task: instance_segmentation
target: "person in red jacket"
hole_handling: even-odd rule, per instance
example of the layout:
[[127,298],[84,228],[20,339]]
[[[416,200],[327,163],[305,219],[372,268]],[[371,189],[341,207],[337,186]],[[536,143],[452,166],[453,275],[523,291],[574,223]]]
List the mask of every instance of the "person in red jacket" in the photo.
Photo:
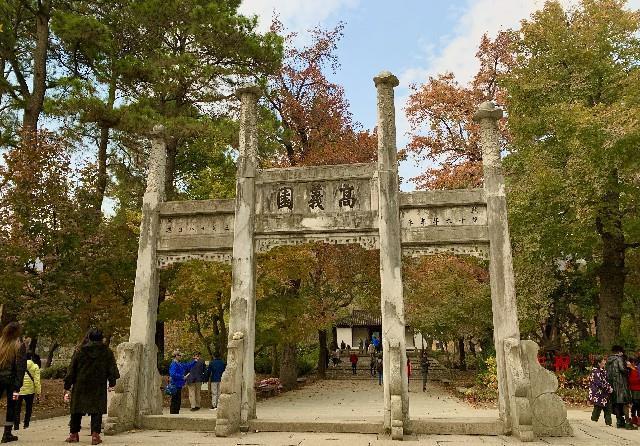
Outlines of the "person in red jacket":
[[353,351],[350,355],[350,360],[352,367],[352,374],[355,375],[356,375],[357,371],[358,355],[354,352]]
[[631,416],[632,424],[638,426],[640,423],[640,351],[638,351],[635,358],[630,363],[629,375],[628,376],[629,386],[632,396]]

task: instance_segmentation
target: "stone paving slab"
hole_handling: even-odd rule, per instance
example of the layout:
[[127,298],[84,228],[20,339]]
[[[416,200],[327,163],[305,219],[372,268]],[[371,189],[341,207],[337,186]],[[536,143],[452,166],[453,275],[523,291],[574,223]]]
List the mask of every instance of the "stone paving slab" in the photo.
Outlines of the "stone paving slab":
[[[218,438],[211,432],[197,432],[150,430],[130,432],[115,436],[105,437],[103,444],[117,446],[197,446],[201,445],[240,446],[287,446],[291,445],[302,446],[339,446],[343,445],[354,446],[397,446],[403,443],[392,441],[388,438],[373,434],[301,433],[270,432],[248,433],[231,438]],[[526,444],[533,446],[551,445],[564,446],[640,446],[640,432],[620,430],[593,423],[573,422],[576,435],[570,438],[549,438]],[[516,439],[505,436],[422,435],[405,437],[405,443],[412,445],[439,446],[500,446],[523,445]],[[28,430],[21,430],[17,432],[20,438],[16,445],[64,445],[68,427],[68,419],[63,417],[34,422]],[[87,429],[81,432],[81,444],[91,444]],[[88,419],[84,424],[88,427]]]
[[[352,385],[346,382],[331,381],[329,386],[324,381],[258,403],[258,416],[265,420],[272,419],[284,425],[287,421],[306,422],[318,419],[328,423],[349,416],[352,424],[381,422],[381,416],[376,416],[382,404],[381,391],[376,383],[360,382]],[[401,444],[379,434],[333,433],[252,432],[240,434],[232,438],[218,438],[210,431],[168,431],[173,427],[160,416],[154,430],[134,431],[115,436],[104,437],[104,444],[116,446],[197,446],[201,445],[242,446],[276,445],[321,446],[397,446]],[[569,417],[576,436],[567,438],[545,438],[527,445],[588,446],[640,446],[640,431],[626,431],[590,421],[588,410],[569,410]],[[430,384],[426,393],[418,392],[412,387],[410,407],[413,419],[424,418],[434,420],[445,417],[454,422],[472,422],[474,417],[497,416],[497,411],[490,409],[477,410],[459,399],[449,396],[444,388]],[[412,435],[405,437],[405,443],[430,446],[507,446],[524,444],[509,436],[466,435]],[[20,439],[17,445],[63,445],[68,432],[68,417],[34,421],[29,429],[16,432]],[[188,423],[199,420],[215,421],[215,411],[205,410],[193,412],[183,408],[179,415],[170,415],[171,423]],[[81,434],[81,444],[91,444],[88,429],[89,420],[86,416],[83,421],[85,429]]]

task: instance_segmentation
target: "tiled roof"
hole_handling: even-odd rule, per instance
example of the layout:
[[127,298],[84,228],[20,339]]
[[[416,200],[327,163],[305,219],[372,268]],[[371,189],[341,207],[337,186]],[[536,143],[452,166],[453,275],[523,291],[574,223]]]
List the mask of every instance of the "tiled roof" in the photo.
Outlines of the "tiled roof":
[[382,326],[381,313],[373,313],[366,310],[353,310],[351,315],[344,318],[340,320],[336,323],[336,327],[368,326]]

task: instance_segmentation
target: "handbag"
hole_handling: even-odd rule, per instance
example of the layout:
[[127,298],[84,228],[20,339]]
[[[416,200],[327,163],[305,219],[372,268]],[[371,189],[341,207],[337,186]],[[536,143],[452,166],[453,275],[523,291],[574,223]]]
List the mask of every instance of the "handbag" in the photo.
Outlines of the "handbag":
[[176,394],[178,389],[176,385],[171,382],[171,380],[170,379],[168,383],[165,387],[164,392],[166,395],[172,396]]

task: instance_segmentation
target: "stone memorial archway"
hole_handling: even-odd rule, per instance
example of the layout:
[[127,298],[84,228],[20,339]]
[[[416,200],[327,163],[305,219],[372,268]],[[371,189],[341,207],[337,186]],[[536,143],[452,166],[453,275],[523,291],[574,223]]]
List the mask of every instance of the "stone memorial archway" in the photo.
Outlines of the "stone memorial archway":
[[154,339],[156,325],[159,268],[191,259],[231,262],[233,275],[230,312],[227,368],[223,376],[215,430],[219,437],[248,429],[250,421],[257,416],[254,384],[255,314],[255,255],[277,246],[317,241],[346,244],[357,243],[368,249],[380,249],[380,268],[384,363],[384,428],[395,440],[410,432],[408,383],[406,375],[405,325],[401,266],[402,256],[418,256],[444,252],[489,258],[495,344],[497,353],[500,417],[506,433],[511,433],[526,441],[537,435],[571,435],[564,405],[555,392],[558,383],[554,375],[537,365],[537,345],[531,341],[521,341],[518,324],[504,182],[501,166],[497,124],[503,112],[488,101],[480,105],[474,118],[480,123],[484,176],[484,189],[399,193],[396,153],[394,90],[399,80],[386,71],[373,78],[377,91],[378,163],[260,170],[257,166],[257,102],[261,93],[257,87],[242,87],[236,92],[241,102],[240,135],[236,200],[164,202],[165,145],[160,127],[153,138],[146,192],[144,198],[132,316],[129,341],[117,347],[122,378],[110,403],[106,429],[113,433],[141,425],[141,416],[163,413]]

